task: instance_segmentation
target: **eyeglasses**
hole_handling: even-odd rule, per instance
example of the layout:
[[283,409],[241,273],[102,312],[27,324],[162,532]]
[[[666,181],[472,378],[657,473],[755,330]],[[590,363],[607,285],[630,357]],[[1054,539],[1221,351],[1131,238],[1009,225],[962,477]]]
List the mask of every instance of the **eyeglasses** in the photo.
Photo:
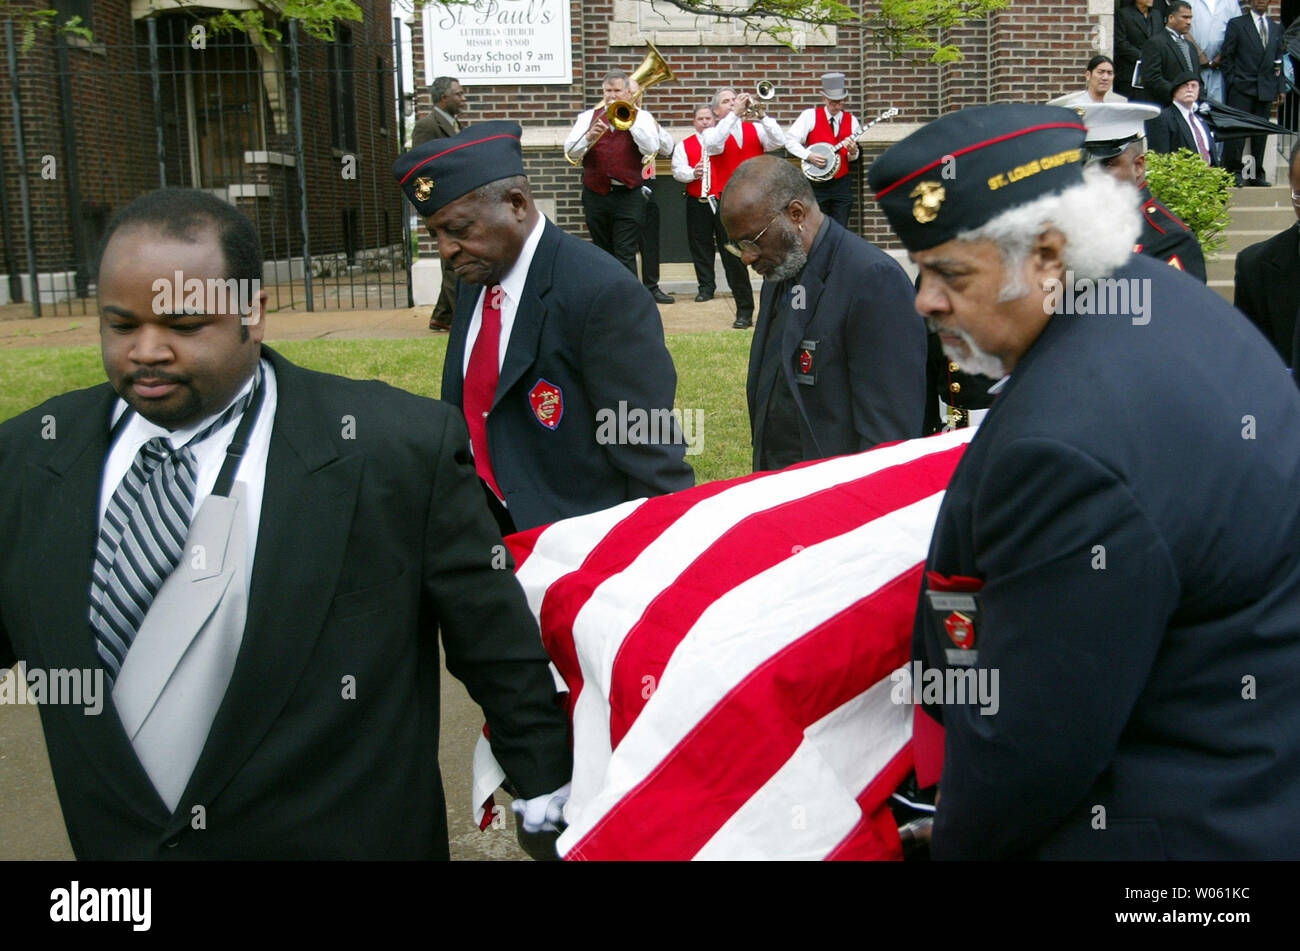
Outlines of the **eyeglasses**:
[[1292,203],[1296,205],[1300,205],[1300,196],[1293,192],[1292,191],[1291,196]]
[[771,219],[765,228],[752,239],[728,242],[724,245],[725,249],[737,257],[741,257],[746,253],[759,253],[758,242],[775,221],[784,213],[784,209]]

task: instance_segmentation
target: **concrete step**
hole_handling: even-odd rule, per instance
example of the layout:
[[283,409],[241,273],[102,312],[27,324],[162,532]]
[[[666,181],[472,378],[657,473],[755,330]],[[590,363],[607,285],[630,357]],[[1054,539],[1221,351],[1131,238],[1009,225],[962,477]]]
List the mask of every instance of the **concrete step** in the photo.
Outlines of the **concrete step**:
[[1231,305],[1234,295],[1234,285],[1233,281],[1230,277],[1227,281],[1219,280],[1210,280],[1208,286],[1222,297],[1227,302]]
[[1268,230],[1275,234],[1284,229],[1297,218],[1288,198],[1285,207],[1240,207],[1231,209],[1229,230]]
[[1288,184],[1274,184],[1266,188],[1252,187],[1231,188],[1230,207],[1269,207],[1275,204],[1290,208],[1290,189]]
[[1234,255],[1250,245],[1266,240],[1276,234],[1283,229],[1239,229],[1231,228],[1221,234],[1225,241],[1218,253]]
[[1234,278],[1235,266],[1235,255],[1227,254],[1220,252],[1207,260],[1207,274],[1210,282],[1221,281],[1227,281],[1230,285]]

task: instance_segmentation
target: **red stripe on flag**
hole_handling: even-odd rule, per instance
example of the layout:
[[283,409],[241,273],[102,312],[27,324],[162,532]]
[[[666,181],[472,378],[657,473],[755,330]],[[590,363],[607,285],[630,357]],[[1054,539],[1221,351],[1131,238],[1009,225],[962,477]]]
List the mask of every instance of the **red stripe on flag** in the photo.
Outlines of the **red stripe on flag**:
[[902,748],[857,797],[857,801],[863,812],[863,817],[851,833],[826,856],[826,860],[901,860],[903,856],[896,820],[888,804],[889,797],[905,780],[913,765],[911,743]]
[[516,572],[520,569],[535,550],[538,540],[548,526],[538,526],[538,527],[509,535],[504,538],[505,543],[516,563]]
[[648,701],[647,683],[657,685],[674,650],[706,609],[724,593],[790,557],[796,547],[806,548],[845,533],[944,490],[966,447],[958,446],[818,491],[746,517],[723,535],[654,600],[629,633],[616,656],[611,684],[611,746],[616,747]]
[[667,754],[652,773],[612,807],[566,857],[593,860],[620,859],[681,860],[693,857],[735,812],[795,753],[808,727],[881,680],[905,662],[910,653],[910,635],[923,565],[917,565],[816,627],[756,668],[694,726],[681,742]]
[[544,646],[570,690],[569,713],[571,717],[583,685],[583,680],[573,637],[573,626],[577,616],[596,588],[614,574],[626,568],[645,548],[698,502],[717,494],[733,485],[758,477],[749,476],[723,482],[707,483],[689,490],[649,499],[611,529],[588,554],[580,567],[553,582],[544,595],[539,615]]

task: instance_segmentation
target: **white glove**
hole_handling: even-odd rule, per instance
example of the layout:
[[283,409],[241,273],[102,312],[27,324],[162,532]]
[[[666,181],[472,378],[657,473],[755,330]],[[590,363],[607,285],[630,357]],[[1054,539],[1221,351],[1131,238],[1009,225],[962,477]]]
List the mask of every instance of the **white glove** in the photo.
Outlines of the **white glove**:
[[566,783],[563,787],[551,793],[529,799],[516,799],[512,801],[512,809],[522,822],[524,830],[529,833],[537,833],[543,831],[558,832],[563,821],[563,808],[570,794],[571,783]]

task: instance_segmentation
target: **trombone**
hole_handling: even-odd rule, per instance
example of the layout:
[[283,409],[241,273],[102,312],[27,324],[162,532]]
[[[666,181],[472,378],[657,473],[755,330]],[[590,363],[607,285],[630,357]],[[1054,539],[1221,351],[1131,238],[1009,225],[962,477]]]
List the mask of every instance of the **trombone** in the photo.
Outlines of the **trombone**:
[[[641,97],[648,88],[659,83],[675,81],[676,77],[653,43],[647,41],[649,51],[642,62],[629,78],[629,82],[634,83],[639,87],[629,100],[617,100],[609,104],[605,113],[607,128],[589,145],[588,149],[606,133],[609,127],[622,131],[628,131],[635,122]],[[569,163],[576,166],[581,164],[581,159],[575,160],[566,149],[564,154]]]

